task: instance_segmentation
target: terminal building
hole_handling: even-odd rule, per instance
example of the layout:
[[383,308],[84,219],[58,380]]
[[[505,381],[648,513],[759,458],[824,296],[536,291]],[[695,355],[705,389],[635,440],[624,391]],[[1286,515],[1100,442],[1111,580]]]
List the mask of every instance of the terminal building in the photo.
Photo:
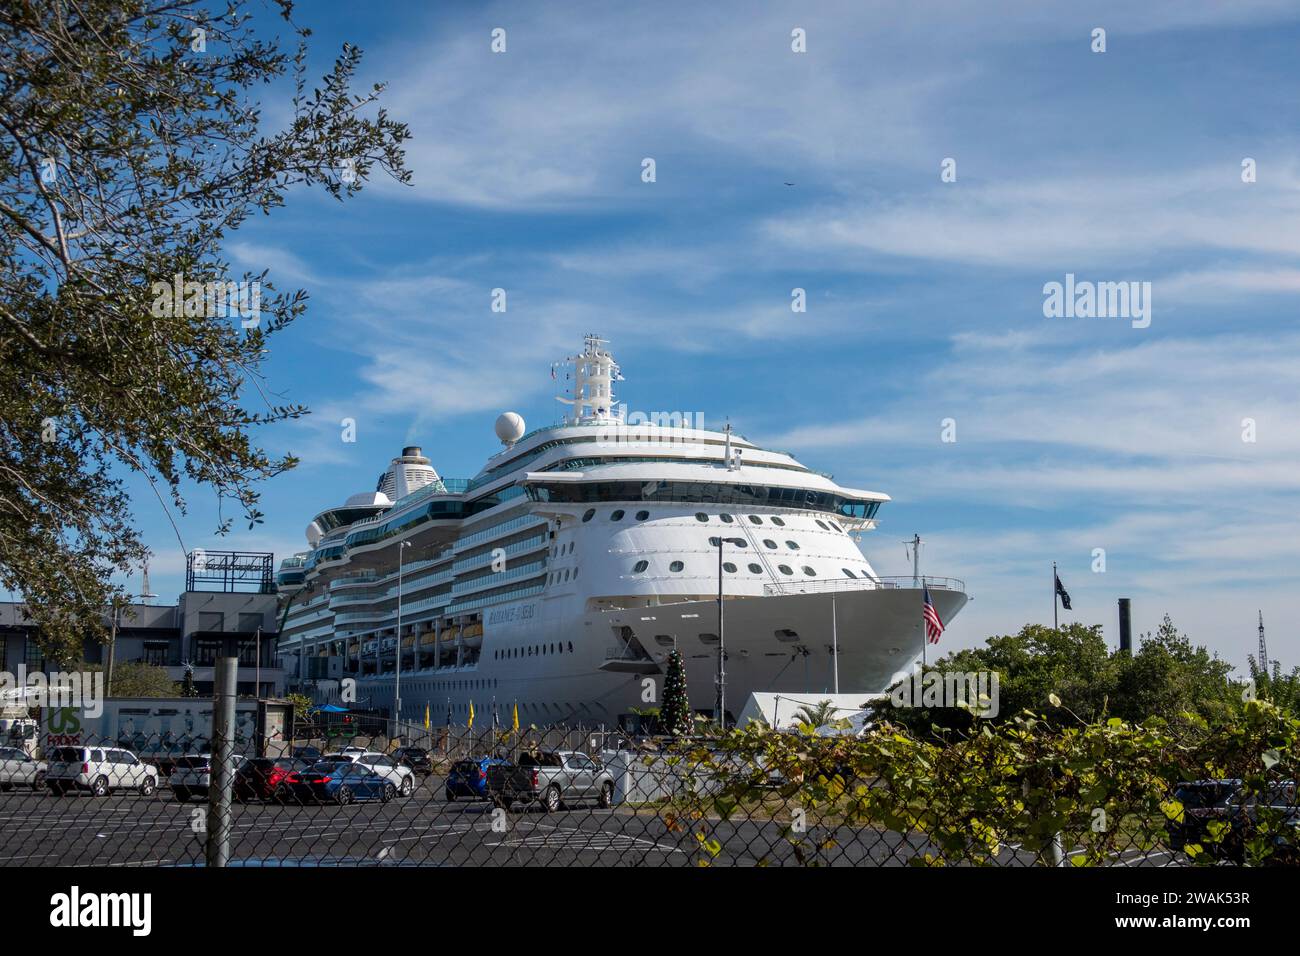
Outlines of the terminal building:
[[[216,658],[231,656],[238,657],[238,694],[276,699],[284,693],[285,675],[277,660],[278,619],[272,553],[195,551],[187,557],[186,588],[175,604],[133,603],[121,611],[115,623],[109,610],[102,612],[106,632],[117,634],[113,644],[113,663],[138,662],[162,667],[176,683],[182,682],[189,668],[199,696],[212,695]],[[37,630],[21,602],[0,602],[0,671],[16,672],[24,664],[28,673],[59,669],[52,661],[47,668]],[[101,665],[108,663],[109,647],[89,635],[84,643],[83,661]]]

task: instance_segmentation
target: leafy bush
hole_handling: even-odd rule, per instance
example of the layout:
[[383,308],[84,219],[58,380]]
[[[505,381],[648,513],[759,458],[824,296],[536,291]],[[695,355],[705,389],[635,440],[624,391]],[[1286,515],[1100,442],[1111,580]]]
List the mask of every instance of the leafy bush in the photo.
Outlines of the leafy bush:
[[[861,737],[780,733],[756,723],[711,740],[681,746],[675,754],[683,781],[664,816],[673,828],[693,830],[704,863],[723,849],[715,831],[738,820],[787,820],[784,836],[797,859],[808,864],[831,862],[848,842],[861,843],[861,827],[903,834],[914,844],[907,860],[914,865],[976,864],[1108,865],[1147,853],[1172,853],[1171,835],[1189,816],[1174,794],[1180,781],[1214,778],[1242,779],[1239,799],[1247,803],[1284,781],[1295,781],[1300,721],[1268,702],[1251,701],[1230,721],[1214,726],[1190,713],[1174,732],[1167,721],[1084,720],[1062,708],[1067,720],[1023,712],[999,723],[980,722],[974,731],[918,736],[899,726],[881,725]],[[1228,857],[1251,863],[1296,861],[1296,815],[1266,809],[1238,816],[1235,824],[1212,827],[1182,851],[1195,862],[1213,862],[1226,857],[1213,846],[1231,838],[1238,846]]]

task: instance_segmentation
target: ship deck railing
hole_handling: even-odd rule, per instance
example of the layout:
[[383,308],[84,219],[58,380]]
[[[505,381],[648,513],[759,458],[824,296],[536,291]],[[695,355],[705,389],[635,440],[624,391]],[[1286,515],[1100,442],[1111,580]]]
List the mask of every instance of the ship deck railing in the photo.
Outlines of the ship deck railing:
[[965,593],[965,581],[951,577],[899,575],[859,579],[841,578],[769,583],[764,585],[764,595],[780,595],[885,589],[921,589],[922,585],[934,590],[958,591]]

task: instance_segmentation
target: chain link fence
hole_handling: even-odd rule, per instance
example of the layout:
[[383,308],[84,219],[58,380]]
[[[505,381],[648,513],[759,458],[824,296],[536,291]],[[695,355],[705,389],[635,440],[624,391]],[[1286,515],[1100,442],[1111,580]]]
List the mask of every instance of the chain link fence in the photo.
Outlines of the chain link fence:
[[1275,716],[1228,729],[1138,727],[1119,723],[1059,727],[1028,717],[946,738],[922,739],[883,725],[856,737],[769,731],[759,726],[693,739],[637,738],[586,727],[504,729],[424,728],[406,738],[305,736],[256,748],[236,740],[229,806],[214,798],[213,750],[204,739],[87,740],[34,755],[10,748],[0,765],[0,864],[11,866],[203,866],[216,840],[230,866],[438,866],[442,865],[643,866],[750,865],[900,866],[904,865],[1091,866],[1295,865],[1298,860],[1295,754],[1293,725]]

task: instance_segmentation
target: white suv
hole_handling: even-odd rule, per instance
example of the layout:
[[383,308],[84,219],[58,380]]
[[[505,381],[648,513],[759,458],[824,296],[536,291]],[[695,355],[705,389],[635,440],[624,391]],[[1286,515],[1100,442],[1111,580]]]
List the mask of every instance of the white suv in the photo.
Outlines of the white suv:
[[[174,769],[169,778],[169,785],[177,801],[185,802],[194,797],[202,798],[208,796],[211,779],[211,754],[206,754],[184,756],[176,759]],[[247,759],[241,755],[233,755],[233,770],[237,771]]]
[[346,748],[343,752],[327,754],[317,761],[317,765],[324,763],[353,763],[375,772],[393,783],[402,797],[409,797],[413,793],[415,785],[414,773],[409,767],[399,764],[390,757],[378,752],[364,751],[359,748]]
[[61,796],[74,789],[88,790],[94,796],[106,796],[112,789],[123,788],[136,789],[142,796],[151,796],[157,788],[157,769],[142,762],[130,751],[113,747],[91,746],[87,747],[56,747],[49,754],[45,784],[54,795]]
[[47,765],[34,759],[20,748],[10,747],[0,747],[0,791],[8,790],[15,786],[29,787],[38,790],[42,789]]

